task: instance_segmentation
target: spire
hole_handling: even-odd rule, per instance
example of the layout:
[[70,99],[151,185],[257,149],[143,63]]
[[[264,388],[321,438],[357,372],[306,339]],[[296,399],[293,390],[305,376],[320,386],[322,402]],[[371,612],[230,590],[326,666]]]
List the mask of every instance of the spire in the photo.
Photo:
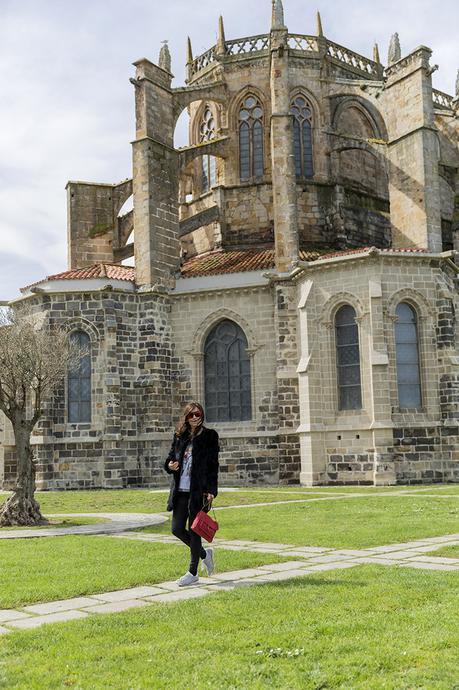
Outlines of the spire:
[[163,44],[160,51],[159,60],[159,65],[161,68],[171,74],[171,56],[168,45],[168,41],[162,41]]
[[316,22],[317,28],[316,32],[318,37],[323,37],[323,30],[320,12],[318,11],[317,10]]
[[455,87],[455,96],[458,100],[459,98],[459,69],[458,69],[456,78]]
[[390,65],[396,62],[401,59],[401,50],[399,38],[398,33],[394,33],[391,38],[390,41],[388,53],[388,64]]
[[284,18],[284,11],[283,7],[282,0],[272,0],[272,23],[271,30],[279,30],[286,29]]
[[187,40],[187,59],[186,64],[189,65],[193,62],[193,57],[191,41],[190,37],[188,37]]
[[373,49],[373,61],[378,64],[381,64],[380,60],[379,49],[378,44],[375,42]]
[[220,15],[218,26],[218,36],[217,40],[216,49],[217,54],[224,55],[226,52],[225,34],[224,27],[223,17]]

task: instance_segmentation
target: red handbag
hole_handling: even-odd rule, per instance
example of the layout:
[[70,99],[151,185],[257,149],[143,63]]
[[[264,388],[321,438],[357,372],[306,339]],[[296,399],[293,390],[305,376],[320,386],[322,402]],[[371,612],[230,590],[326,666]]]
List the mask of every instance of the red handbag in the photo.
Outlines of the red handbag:
[[218,522],[210,517],[204,510],[200,510],[197,514],[191,526],[191,529],[200,536],[204,538],[209,543],[213,541],[215,534],[219,528]]

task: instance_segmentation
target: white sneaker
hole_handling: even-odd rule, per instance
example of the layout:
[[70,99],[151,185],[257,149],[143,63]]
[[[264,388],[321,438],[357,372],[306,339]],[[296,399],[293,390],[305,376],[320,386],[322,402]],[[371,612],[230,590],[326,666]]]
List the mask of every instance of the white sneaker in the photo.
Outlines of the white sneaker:
[[186,574],[177,580],[177,583],[179,587],[183,587],[191,585],[196,583],[200,580],[198,575],[193,575],[189,570]]
[[206,558],[202,560],[202,562],[205,567],[207,571],[207,575],[210,576],[212,575],[215,569],[213,552],[213,548],[209,548],[207,549],[206,550]]

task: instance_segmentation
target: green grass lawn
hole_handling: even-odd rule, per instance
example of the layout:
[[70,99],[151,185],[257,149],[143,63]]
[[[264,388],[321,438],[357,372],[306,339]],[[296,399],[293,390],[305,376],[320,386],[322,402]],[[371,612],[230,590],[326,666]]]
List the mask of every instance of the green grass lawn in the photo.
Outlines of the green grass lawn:
[[[44,514],[64,512],[132,512],[147,513],[162,512],[166,511],[167,492],[143,490],[102,490],[96,491],[42,492],[37,492],[36,497]],[[277,493],[266,490],[248,490],[241,492],[223,492],[219,495],[216,503],[221,506],[237,505],[285,500],[296,500],[322,494],[316,492],[307,492],[298,495],[287,492]]]
[[72,687],[83,690],[220,689],[262,690],[269,688],[308,690],[340,689],[345,690],[451,690],[459,684],[459,629],[457,613],[457,574],[388,567],[364,566],[349,570],[310,575],[295,581],[241,589],[175,604],[156,604],[141,610],[45,627],[34,631],[18,632],[0,638],[0,687],[9,689],[50,690]]
[[9,531],[37,529],[65,528],[81,526],[81,525],[102,523],[107,522],[104,518],[90,517],[72,517],[62,519],[57,517],[48,516],[50,521],[49,524],[42,525],[35,527],[26,526],[20,527],[2,527],[0,530],[0,534]]
[[[351,496],[339,500],[324,501],[221,511],[215,513],[220,525],[219,538],[253,540],[263,542],[273,542],[309,546],[320,546],[338,548],[363,548],[458,532],[459,528],[459,502],[454,498],[435,498],[421,495],[410,497],[381,497],[355,498]],[[149,527],[139,530],[149,532],[165,532],[170,529],[168,523],[157,527]]]
[[[189,550],[179,542],[175,545],[164,545],[99,536],[63,536],[52,538],[3,540],[0,544],[0,609],[7,609],[32,603],[62,599],[175,579],[186,572],[189,562]],[[219,571],[234,570],[288,560],[274,555],[219,550],[216,562]]]
[[[162,512],[166,510],[167,493],[163,491],[156,491],[142,489],[128,490],[101,490],[50,492],[37,492],[36,496],[44,514],[64,512]],[[298,500],[316,497],[344,494],[362,493],[370,496],[388,493],[395,491],[424,492],[436,492],[447,495],[459,495],[459,485],[433,485],[428,487],[416,485],[414,486],[379,487],[322,487],[306,488],[297,486],[279,487],[265,487],[261,489],[246,488],[236,492],[222,491],[216,500],[216,506],[225,506],[278,501]],[[0,498],[6,500],[8,494],[3,494]]]

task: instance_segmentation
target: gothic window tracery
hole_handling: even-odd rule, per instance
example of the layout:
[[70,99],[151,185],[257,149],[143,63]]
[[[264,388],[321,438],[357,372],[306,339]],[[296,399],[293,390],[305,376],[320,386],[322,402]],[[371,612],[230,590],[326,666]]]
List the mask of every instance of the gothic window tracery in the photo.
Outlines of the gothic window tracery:
[[419,358],[419,347],[417,317],[415,309],[409,304],[401,301],[397,306],[396,311],[397,320],[395,324],[396,360],[399,404],[401,408],[419,408],[422,404]]
[[339,410],[352,410],[361,409],[362,403],[360,365],[359,335],[355,309],[351,305],[345,304],[337,312],[335,318],[336,350],[336,356],[338,379],[338,391],[339,397],[338,406]]
[[73,331],[70,335],[70,342],[86,352],[86,354],[81,358],[77,364],[69,368],[68,375],[68,421],[71,423],[87,423],[91,421],[91,362],[90,339],[85,331]]
[[[217,167],[215,157],[208,154],[205,154],[202,158],[202,192],[205,193],[217,184]],[[206,106],[203,113],[199,131],[199,143],[205,143],[215,138],[215,120],[211,108]]]
[[240,171],[240,180],[245,181],[255,178],[262,178],[264,170],[263,135],[263,108],[258,98],[254,94],[249,94],[244,99],[241,104],[239,112],[239,149]]
[[206,340],[204,348],[204,369],[206,414],[208,421],[242,421],[251,419],[251,371],[250,360],[247,350],[247,339],[242,329],[235,323],[229,319],[225,319],[217,324],[210,332]]
[[291,102],[290,112],[293,116],[294,120],[293,130],[296,178],[309,178],[313,177],[312,127],[313,123],[312,107],[309,102],[303,95],[299,94]]

